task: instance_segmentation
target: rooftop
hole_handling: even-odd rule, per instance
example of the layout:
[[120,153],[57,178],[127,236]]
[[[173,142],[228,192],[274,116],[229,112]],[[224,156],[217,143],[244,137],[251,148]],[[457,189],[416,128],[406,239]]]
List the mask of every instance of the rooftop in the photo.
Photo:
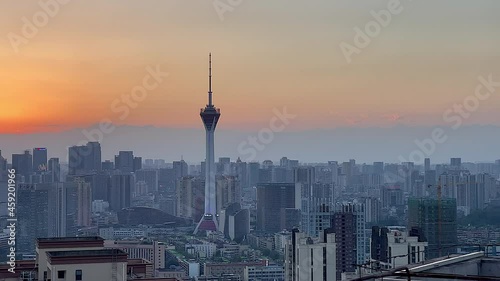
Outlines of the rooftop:
[[37,238],[37,241],[40,242],[59,242],[86,241],[104,241],[104,239],[100,237],[96,236],[91,236],[93,237],[61,237],[41,238]]
[[104,243],[104,239],[100,237],[96,236],[89,237],[64,237],[42,238],[37,238],[37,249],[46,249],[67,248],[69,249],[74,248],[90,248],[103,247]]
[[119,249],[103,249],[101,250],[90,250],[68,251],[51,251],[46,253],[50,257],[86,257],[91,256],[95,257],[102,256],[126,255],[127,255],[127,253]]

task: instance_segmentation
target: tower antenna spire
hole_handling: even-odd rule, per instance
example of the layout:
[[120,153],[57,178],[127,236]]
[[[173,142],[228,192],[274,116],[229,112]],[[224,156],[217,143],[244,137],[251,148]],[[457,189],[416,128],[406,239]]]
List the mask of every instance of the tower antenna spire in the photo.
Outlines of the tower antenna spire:
[[208,90],[209,98],[209,106],[213,106],[212,101],[212,72],[211,57],[211,53],[209,53],[209,92]]

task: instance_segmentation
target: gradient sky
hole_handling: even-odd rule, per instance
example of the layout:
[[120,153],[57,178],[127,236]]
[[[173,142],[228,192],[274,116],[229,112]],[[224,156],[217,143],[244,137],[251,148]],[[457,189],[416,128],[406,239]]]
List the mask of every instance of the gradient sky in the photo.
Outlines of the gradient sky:
[[[2,0],[0,4],[0,134],[19,134],[39,132],[58,132],[71,129],[88,127],[106,118],[118,124],[139,126],[146,125],[174,128],[201,128],[198,110],[206,104],[207,78],[207,53],[213,52],[215,104],[223,110],[219,129],[255,130],[267,126],[275,108],[285,108],[298,116],[287,129],[298,130],[346,127],[388,127],[396,125],[414,125],[431,126],[443,123],[442,113],[474,92],[478,76],[492,74],[500,82],[500,1],[467,0],[417,1],[400,0],[403,9],[359,55],[355,55],[351,64],[347,63],[339,47],[342,41],[353,45],[354,27],[362,27],[373,19],[369,11],[385,9],[389,1],[275,0],[244,0],[221,20],[211,1],[159,0],[73,0],[61,7],[58,14],[16,53],[9,42],[7,35],[11,32],[22,35],[23,17],[31,18],[40,8],[38,1]],[[140,84],[146,73],[146,66],[157,66],[171,75],[122,121],[110,108],[113,101]],[[480,105],[479,110],[466,120],[467,124],[500,125],[500,90]]]

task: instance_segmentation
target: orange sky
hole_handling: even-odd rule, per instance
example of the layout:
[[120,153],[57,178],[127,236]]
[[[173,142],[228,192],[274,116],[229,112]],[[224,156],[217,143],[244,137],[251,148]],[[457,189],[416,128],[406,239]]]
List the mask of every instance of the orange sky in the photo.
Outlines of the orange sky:
[[[370,11],[384,9],[388,1],[371,1],[364,5],[350,1],[333,1],[319,0],[313,4],[303,1],[244,1],[221,20],[210,1],[193,3],[181,0],[163,1],[81,1],[73,0],[65,6],[16,53],[5,35],[0,38],[0,133],[50,132],[91,126],[106,118],[117,124],[148,125],[167,127],[200,127],[199,110],[206,102],[207,80],[207,54],[211,50],[214,61],[214,102],[223,112],[219,128],[257,130],[269,122],[273,108],[285,108],[298,116],[290,128],[298,130],[352,126],[433,125],[443,123],[441,115],[448,108],[474,93],[478,76],[492,74],[500,81],[499,16],[495,13],[500,7],[498,1],[441,1],[437,4],[431,1],[405,2],[405,8],[349,65],[338,47],[341,42],[352,43],[356,26],[362,27],[372,19]],[[170,75],[157,89],[153,89],[123,120],[111,108],[112,103],[142,83],[147,67],[158,65]],[[37,1],[6,0],[0,3],[0,34],[22,34],[23,17],[31,18],[40,8]],[[466,121],[472,124],[500,124],[500,95],[493,95]]]

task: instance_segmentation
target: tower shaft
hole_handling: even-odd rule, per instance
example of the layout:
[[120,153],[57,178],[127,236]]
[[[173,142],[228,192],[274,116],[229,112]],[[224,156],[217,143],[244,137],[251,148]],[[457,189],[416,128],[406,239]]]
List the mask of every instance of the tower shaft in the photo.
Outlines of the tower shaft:
[[217,231],[218,229],[217,217],[215,175],[216,177],[215,164],[214,143],[215,131],[220,115],[220,110],[213,105],[212,96],[212,80],[211,53],[209,56],[209,80],[208,103],[204,109],[201,109],[200,116],[206,129],[206,149],[205,172],[205,203],[204,214],[197,226],[195,230],[195,235],[199,230],[210,231]]

